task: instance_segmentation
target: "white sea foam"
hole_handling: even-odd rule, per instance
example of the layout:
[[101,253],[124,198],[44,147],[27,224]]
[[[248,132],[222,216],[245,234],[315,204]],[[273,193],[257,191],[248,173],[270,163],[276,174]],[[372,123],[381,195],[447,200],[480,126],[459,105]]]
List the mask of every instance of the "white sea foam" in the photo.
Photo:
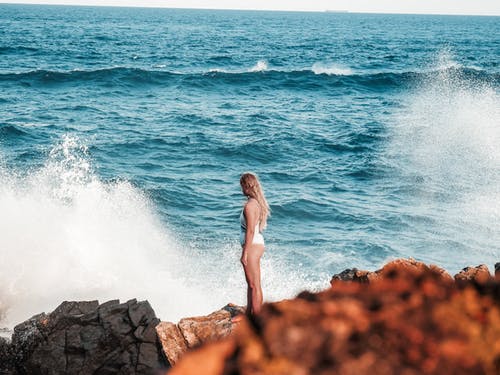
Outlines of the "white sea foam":
[[231,71],[226,70],[228,69],[217,68],[216,68],[209,69],[208,73],[231,73]]
[[9,326],[38,312],[51,310],[64,300],[130,298],[136,297],[149,300],[163,315],[174,319],[186,314],[195,313],[210,305],[209,297],[182,282],[183,259],[173,234],[163,227],[151,209],[149,201],[141,192],[126,181],[107,183],[102,182],[92,172],[86,149],[73,138],[65,137],[63,141],[52,150],[44,167],[26,176],[15,175],[4,168],[0,181],[0,249],[0,306],[7,315],[2,323]]
[[[104,182],[94,172],[86,147],[75,138],[66,136],[51,150],[44,167],[20,176],[4,166],[0,168],[0,294],[0,326],[12,326],[36,313],[52,310],[64,300],[99,300],[139,298],[149,300],[159,317],[165,320],[176,321],[182,317],[209,313],[230,302],[246,304],[246,286],[239,259],[241,250],[237,240],[228,240],[220,250],[207,255],[206,250],[190,246],[158,219],[149,199],[138,189],[126,181]],[[313,288],[306,275],[283,271],[288,267],[270,253],[262,261],[263,286],[266,301],[290,297],[306,287]],[[321,286],[326,287],[328,280],[326,276]]]
[[256,72],[266,71],[269,70],[268,62],[265,60],[258,60],[256,64],[250,68],[242,69],[238,69],[216,68],[212,68],[207,71],[210,73],[220,73],[235,74],[239,74],[251,72],[251,73]]
[[354,74],[353,70],[348,67],[343,66],[338,64],[330,63],[325,63],[319,62],[312,65],[311,70],[316,74],[339,75],[350,75]]
[[259,60],[253,67],[249,69],[249,72],[259,72],[268,70],[268,64],[266,60]]

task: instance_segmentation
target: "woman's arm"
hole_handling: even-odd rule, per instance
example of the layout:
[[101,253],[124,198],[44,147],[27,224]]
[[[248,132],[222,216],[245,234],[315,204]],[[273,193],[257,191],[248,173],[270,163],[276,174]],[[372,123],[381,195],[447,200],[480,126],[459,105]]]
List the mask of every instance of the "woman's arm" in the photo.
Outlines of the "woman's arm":
[[257,224],[259,216],[259,207],[256,201],[251,200],[247,202],[244,208],[244,213],[247,225],[245,239],[245,243],[243,249],[241,261],[246,266],[247,255],[247,251],[248,247],[252,244],[255,231],[255,225]]

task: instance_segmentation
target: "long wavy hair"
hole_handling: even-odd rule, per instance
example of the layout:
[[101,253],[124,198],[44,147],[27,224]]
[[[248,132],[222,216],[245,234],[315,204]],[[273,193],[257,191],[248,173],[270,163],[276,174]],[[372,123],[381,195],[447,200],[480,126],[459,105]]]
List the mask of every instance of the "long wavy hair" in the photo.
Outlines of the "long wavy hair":
[[250,172],[246,172],[241,175],[240,179],[240,183],[241,187],[247,191],[249,197],[255,198],[258,202],[261,208],[260,213],[260,230],[264,230],[267,226],[267,219],[270,215],[270,208],[265,197],[263,189],[259,180],[256,174]]

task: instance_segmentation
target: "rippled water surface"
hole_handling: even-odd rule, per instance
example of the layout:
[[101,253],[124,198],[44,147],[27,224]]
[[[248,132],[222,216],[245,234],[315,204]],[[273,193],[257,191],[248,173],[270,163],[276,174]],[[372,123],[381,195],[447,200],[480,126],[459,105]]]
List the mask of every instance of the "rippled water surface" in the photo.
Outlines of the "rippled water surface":
[[264,236],[268,247],[262,262],[265,299],[270,300],[292,296],[301,289],[325,288],[331,275],[347,267],[374,269],[393,257],[411,257],[439,264],[453,273],[467,265],[499,262],[500,248],[500,23],[498,17],[383,15],[0,5],[0,308],[11,322],[43,310],[50,310],[64,299],[148,298],[164,320],[211,311],[229,302],[245,302],[244,278],[239,266],[239,211],[243,202],[238,181],[242,171],[255,171],[260,177],[273,213]]

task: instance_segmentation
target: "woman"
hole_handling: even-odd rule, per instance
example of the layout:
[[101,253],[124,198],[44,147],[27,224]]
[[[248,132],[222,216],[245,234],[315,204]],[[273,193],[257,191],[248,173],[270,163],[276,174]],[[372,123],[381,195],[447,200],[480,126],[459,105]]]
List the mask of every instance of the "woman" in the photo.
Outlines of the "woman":
[[247,199],[240,215],[240,222],[241,226],[240,241],[242,248],[241,262],[244,269],[246,281],[248,285],[247,294],[247,308],[246,312],[247,316],[259,314],[263,301],[263,296],[261,287],[260,268],[260,261],[265,249],[264,239],[261,233],[267,226],[267,218],[270,214],[270,209],[264,195],[262,187],[257,176],[252,173],[243,173],[240,178],[240,185],[243,193]]

